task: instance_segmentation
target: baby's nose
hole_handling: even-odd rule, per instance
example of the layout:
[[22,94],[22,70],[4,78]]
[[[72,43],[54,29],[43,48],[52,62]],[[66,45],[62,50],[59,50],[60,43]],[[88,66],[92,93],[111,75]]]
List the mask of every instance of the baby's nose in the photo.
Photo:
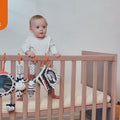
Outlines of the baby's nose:
[[42,31],[44,29],[41,27],[38,29]]

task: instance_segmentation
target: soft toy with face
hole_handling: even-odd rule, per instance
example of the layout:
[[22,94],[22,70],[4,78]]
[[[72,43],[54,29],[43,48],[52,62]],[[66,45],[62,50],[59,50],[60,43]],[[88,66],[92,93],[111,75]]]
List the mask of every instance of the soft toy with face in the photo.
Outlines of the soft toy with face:
[[15,92],[17,93],[18,100],[19,99],[22,97],[23,93],[23,91],[19,91]]
[[16,86],[15,87],[16,91],[21,91],[25,90],[26,86],[25,87],[25,82],[28,80],[24,80],[23,77],[21,78],[17,78],[16,82]]

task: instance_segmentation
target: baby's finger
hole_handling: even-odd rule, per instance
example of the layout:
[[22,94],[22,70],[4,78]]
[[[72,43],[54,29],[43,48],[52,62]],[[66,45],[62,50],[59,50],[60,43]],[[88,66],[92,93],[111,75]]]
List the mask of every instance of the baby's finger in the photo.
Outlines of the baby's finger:
[[34,58],[35,56],[36,55],[32,54],[31,57]]

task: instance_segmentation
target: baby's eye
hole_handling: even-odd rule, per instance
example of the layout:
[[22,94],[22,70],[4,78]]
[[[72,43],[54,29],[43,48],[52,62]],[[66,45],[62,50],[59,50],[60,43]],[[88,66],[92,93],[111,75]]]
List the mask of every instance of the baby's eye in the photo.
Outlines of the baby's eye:
[[43,28],[46,28],[46,26],[43,26]]
[[39,29],[39,26],[35,27],[38,29]]

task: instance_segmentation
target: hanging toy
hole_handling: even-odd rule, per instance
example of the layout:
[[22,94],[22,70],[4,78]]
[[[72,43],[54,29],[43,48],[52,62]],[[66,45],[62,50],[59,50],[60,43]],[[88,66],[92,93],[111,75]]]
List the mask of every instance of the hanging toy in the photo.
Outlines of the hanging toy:
[[11,96],[12,91],[15,89],[15,81],[11,74],[10,74],[7,72],[5,72],[5,66],[6,60],[5,59],[6,53],[4,53],[3,60],[3,71],[0,72],[0,96],[7,95],[9,95],[10,93],[10,104],[6,104],[6,107],[9,112],[11,112],[15,110],[15,104],[12,104],[12,94]]
[[27,83],[27,79],[25,80],[24,81],[23,74],[24,70],[22,62],[21,64],[22,57],[19,52],[18,54],[20,57],[19,64],[18,62],[17,69],[17,73],[18,77],[17,77],[15,89],[17,94],[17,97],[20,99],[21,98],[26,87],[25,84],[26,81]]
[[15,104],[12,104],[12,95],[10,93],[10,104],[6,104],[6,109],[7,107],[8,112],[11,112],[15,110]]
[[[28,93],[30,97],[34,95],[36,84],[36,80],[33,79],[35,78],[31,78],[31,79],[28,83]],[[31,61],[29,64],[30,70],[29,73],[30,71],[30,75],[34,76],[36,71],[36,65],[35,64],[38,60],[36,54],[35,56],[34,65]]]
[[38,82],[38,83],[43,85],[47,91],[51,89],[52,88],[54,88],[57,82],[57,80],[58,82],[60,78],[56,73],[53,68],[50,67],[51,65],[50,61],[48,61],[48,57],[46,53],[45,55],[47,58],[47,60],[42,62],[42,69],[38,76],[35,78],[36,82]]
[[5,59],[6,53],[4,53],[3,62],[3,71],[0,72],[0,96],[8,95],[9,93],[13,93],[12,92],[15,88],[15,81],[12,75],[7,72],[5,72],[5,63],[6,63]]
[[26,88],[25,83],[26,82],[28,81],[26,80],[24,80],[23,77],[21,78],[17,78],[16,83],[16,84],[15,88],[18,99],[22,98],[23,93]]
[[[29,70],[31,77],[34,76],[35,76],[36,70],[36,65],[35,64],[38,60],[36,54],[35,57],[34,64],[31,62],[29,63],[30,71]],[[28,88],[30,89],[34,89],[36,86],[36,81],[34,81],[34,78],[30,78],[32,79],[28,82]]]
[[17,77],[15,89],[17,90],[15,91],[21,91],[25,90],[26,86],[25,85],[26,80],[24,80],[22,76],[22,78],[19,78]]
[[18,90],[17,92],[16,90],[16,93],[18,100],[22,100],[22,96],[24,91],[22,91]]

